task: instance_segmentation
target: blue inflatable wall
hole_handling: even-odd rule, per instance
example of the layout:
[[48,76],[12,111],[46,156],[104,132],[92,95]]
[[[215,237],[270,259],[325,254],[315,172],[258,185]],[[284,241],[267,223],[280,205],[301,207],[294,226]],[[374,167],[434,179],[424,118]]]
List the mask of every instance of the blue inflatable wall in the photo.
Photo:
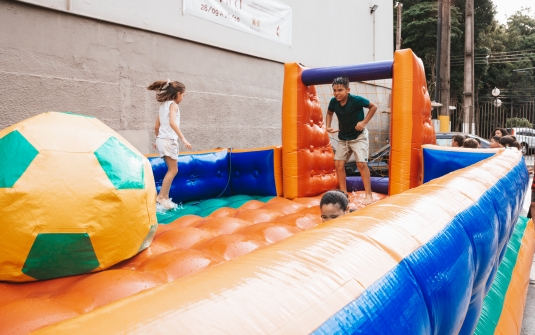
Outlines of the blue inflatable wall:
[[464,168],[495,155],[499,149],[481,149],[459,148],[445,147],[433,145],[422,145],[423,173],[423,183],[427,182],[440,177],[454,171]]
[[[235,150],[223,148],[208,151],[180,154],[178,160],[178,174],[173,181],[170,191],[170,196],[174,202],[180,202],[184,203],[197,200],[212,199],[224,196],[241,195],[268,196],[281,196],[282,188],[280,147],[263,148],[243,150]],[[148,157],[152,167],[157,189],[160,190],[163,178],[168,170],[163,158],[152,156]]]

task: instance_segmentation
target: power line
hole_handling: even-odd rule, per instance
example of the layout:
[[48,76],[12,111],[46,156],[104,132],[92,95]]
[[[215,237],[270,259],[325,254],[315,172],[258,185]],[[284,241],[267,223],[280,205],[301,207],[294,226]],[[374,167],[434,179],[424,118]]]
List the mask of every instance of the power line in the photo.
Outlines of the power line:
[[[474,65],[500,64],[509,63],[526,62],[531,60],[520,59],[522,60],[507,60],[495,62],[474,62]],[[451,66],[464,65],[464,63],[450,63]]]
[[[481,58],[475,59],[475,62],[488,62],[490,63],[499,61],[514,60],[518,60],[535,61],[535,53],[531,56],[533,57],[523,56],[514,56],[506,57],[486,58]],[[452,60],[451,63],[464,63],[464,60]]]
[[[494,60],[511,59],[526,58],[530,58],[535,56],[535,53],[528,53],[524,54],[512,55],[508,55],[493,57],[476,57],[475,60],[486,60],[490,61]],[[465,59],[459,58],[461,59],[452,59],[449,61],[456,62],[462,61]]]
[[[527,50],[523,50],[504,52],[497,52],[486,54],[482,54],[474,55],[474,58],[483,57],[483,58],[487,58],[487,56],[490,58],[494,57],[513,56],[515,55],[529,53],[527,54],[534,53],[535,49],[525,49]],[[452,56],[451,59],[464,59],[464,56]]]

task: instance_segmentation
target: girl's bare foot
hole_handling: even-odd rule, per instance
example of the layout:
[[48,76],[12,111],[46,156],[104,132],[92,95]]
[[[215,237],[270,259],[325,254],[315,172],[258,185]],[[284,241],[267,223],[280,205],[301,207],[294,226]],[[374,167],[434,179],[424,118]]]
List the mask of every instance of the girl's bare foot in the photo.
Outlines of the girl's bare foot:
[[366,195],[366,196],[363,203],[365,206],[370,204],[374,202],[373,197],[372,195]]

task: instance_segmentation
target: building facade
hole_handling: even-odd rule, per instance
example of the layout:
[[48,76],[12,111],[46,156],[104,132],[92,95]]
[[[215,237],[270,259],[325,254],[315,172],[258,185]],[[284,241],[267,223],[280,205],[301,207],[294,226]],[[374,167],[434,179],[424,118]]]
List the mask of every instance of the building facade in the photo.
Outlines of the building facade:
[[[385,0],[363,1],[341,0],[329,2],[314,0],[284,0],[279,2],[284,9],[290,8],[290,19],[284,22],[288,39],[283,43],[215,22],[192,14],[184,9],[193,5],[220,6],[225,3],[230,6],[239,3],[234,0],[181,0],[130,1],[82,0],[42,0],[0,1],[0,129],[45,111],[67,111],[95,116],[120,133],[144,153],[153,152],[154,123],[158,107],[154,92],[145,89],[154,80],[168,79],[182,81],[188,89],[181,105],[181,130],[197,151],[219,147],[248,148],[281,144],[281,101],[284,62],[298,62],[310,67],[353,64],[392,59],[393,47],[392,3]],[[273,0],[243,0],[243,4],[252,4],[261,8]],[[260,26],[264,18],[248,23]],[[378,5],[372,14],[369,8]],[[383,108],[388,109],[388,98]]]

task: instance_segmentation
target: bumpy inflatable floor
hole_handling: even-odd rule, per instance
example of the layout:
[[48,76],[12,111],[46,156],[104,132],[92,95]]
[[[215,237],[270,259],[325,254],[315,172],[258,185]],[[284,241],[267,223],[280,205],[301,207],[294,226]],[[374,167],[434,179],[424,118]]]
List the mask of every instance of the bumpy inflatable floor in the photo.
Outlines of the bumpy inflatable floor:
[[[321,223],[319,207],[320,196],[290,200],[277,197],[264,197],[251,200],[252,196],[236,196],[223,199],[214,199],[187,205],[193,207],[190,211],[198,210],[202,212],[201,207],[213,208],[215,204],[228,204],[204,216],[183,214],[180,209],[159,215],[164,222],[174,215],[180,217],[168,224],[159,224],[152,244],[141,253],[132,258],[101,272],[28,283],[0,283],[0,334],[25,334],[45,326],[82,314],[145,290],[164,284],[235,258],[277,242],[297,233],[315,227]],[[359,207],[363,197],[360,191],[350,195],[354,206]],[[373,194],[378,199],[385,198],[380,194]]]

